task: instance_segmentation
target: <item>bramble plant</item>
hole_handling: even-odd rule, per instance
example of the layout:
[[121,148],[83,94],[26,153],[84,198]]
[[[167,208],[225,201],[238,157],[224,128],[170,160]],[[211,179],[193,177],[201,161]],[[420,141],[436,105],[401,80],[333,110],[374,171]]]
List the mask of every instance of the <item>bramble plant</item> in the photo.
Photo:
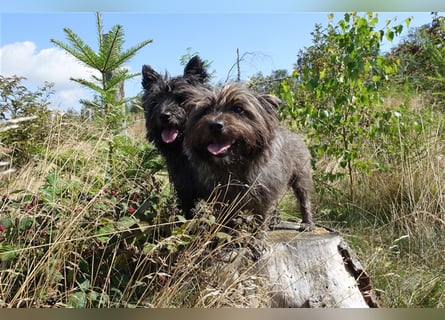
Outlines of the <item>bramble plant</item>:
[[[346,169],[350,184],[349,195],[352,201],[354,197],[354,169],[368,170],[371,165],[378,165],[363,157],[361,152],[364,141],[386,132],[392,124],[389,120],[396,113],[380,108],[382,100],[381,92],[387,81],[397,70],[397,62],[381,55],[380,47],[384,38],[391,40],[402,31],[403,25],[391,26],[388,20],[385,30],[376,30],[378,16],[371,13],[362,18],[355,13],[346,13],[343,19],[334,24],[334,14],[329,15],[330,22],[325,30],[319,24],[313,34],[313,45],[304,51],[300,51],[292,79],[282,81],[280,94],[287,107],[286,111],[302,127],[313,129],[310,133],[311,143],[316,156],[328,155],[337,158],[341,167]],[[291,90],[290,81],[297,79],[300,84],[300,91]],[[331,179],[338,178],[339,173],[330,175]]]

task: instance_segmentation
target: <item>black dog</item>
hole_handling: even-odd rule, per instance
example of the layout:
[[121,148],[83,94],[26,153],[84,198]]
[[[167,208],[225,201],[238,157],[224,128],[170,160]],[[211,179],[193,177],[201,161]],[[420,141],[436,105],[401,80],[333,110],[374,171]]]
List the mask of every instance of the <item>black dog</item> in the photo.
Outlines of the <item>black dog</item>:
[[184,102],[189,98],[191,88],[206,87],[209,79],[204,63],[199,57],[195,56],[185,65],[183,76],[172,77],[160,75],[148,65],[144,65],[142,69],[142,85],[144,89],[142,100],[144,111],[148,141],[153,142],[165,160],[171,181],[175,188],[181,209],[186,218],[191,218],[194,205],[197,198],[193,171],[188,159],[183,150],[183,133],[187,117],[187,111],[183,107]]

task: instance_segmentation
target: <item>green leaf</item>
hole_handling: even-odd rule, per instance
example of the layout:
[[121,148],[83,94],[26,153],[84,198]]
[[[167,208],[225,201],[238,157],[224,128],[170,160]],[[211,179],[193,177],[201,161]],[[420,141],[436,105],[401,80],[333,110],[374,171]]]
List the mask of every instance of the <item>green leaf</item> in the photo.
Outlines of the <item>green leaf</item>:
[[12,218],[8,217],[3,217],[5,218],[0,219],[0,224],[3,225],[4,228],[7,229],[11,228],[14,224],[14,220]]
[[86,293],[82,291],[72,293],[68,298],[68,301],[67,306],[70,308],[85,308],[87,304],[87,297]]
[[375,75],[373,76],[372,77],[372,81],[376,82],[380,81],[381,78],[379,77],[381,76]]
[[149,254],[156,246],[155,244],[151,243],[144,243],[143,247],[143,251],[145,254]]
[[393,41],[394,37],[394,32],[392,30],[388,30],[390,31],[387,31],[386,35],[386,39],[391,42]]
[[217,234],[216,235],[219,240],[219,241],[224,240],[228,242],[232,241],[232,236],[224,232],[217,232]]
[[18,248],[8,244],[0,244],[0,261],[5,262],[14,259],[18,254]]
[[123,231],[126,230],[130,229],[133,226],[139,222],[139,220],[133,216],[125,216],[120,218],[116,225],[117,230]]
[[30,216],[26,216],[22,218],[19,223],[19,230],[24,231],[30,229],[34,223],[34,218]]
[[410,17],[404,20],[406,24],[406,25],[408,29],[412,20],[412,18]]
[[403,25],[397,25],[399,26],[395,26],[394,29],[396,34],[399,35],[402,33],[403,29]]
[[84,291],[90,288],[90,281],[87,279],[83,281],[79,286],[79,288],[83,291]]
[[25,189],[16,189],[18,190],[14,190],[10,192],[9,191],[9,195],[12,195],[22,193],[29,191]]
[[388,74],[392,74],[394,72],[394,68],[391,66],[388,65],[384,67],[385,73]]
[[42,188],[43,194],[42,200],[47,203],[57,202],[62,194],[68,189],[69,183],[65,180],[60,177],[58,173],[51,172],[46,178],[46,184]]
[[109,241],[116,231],[116,230],[113,224],[111,223],[109,223],[98,230],[96,233],[98,240],[99,240],[105,243]]
[[147,45],[153,42],[153,40],[149,39],[144,41],[128,49],[120,54],[118,59],[115,61],[115,65],[118,66],[119,66],[125,63],[133,57],[137,52],[138,51]]

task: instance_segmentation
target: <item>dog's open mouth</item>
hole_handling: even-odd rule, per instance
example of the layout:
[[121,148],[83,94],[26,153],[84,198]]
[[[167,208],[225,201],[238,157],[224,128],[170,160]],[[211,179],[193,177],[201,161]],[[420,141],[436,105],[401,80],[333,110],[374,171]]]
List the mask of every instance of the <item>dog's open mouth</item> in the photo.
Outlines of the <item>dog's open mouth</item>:
[[213,155],[218,156],[222,156],[226,154],[227,152],[231,147],[233,143],[233,141],[224,141],[222,142],[216,142],[212,143],[207,146],[207,150]]
[[179,134],[179,130],[176,128],[167,128],[162,130],[161,135],[162,141],[167,144],[173,143],[177,138]]

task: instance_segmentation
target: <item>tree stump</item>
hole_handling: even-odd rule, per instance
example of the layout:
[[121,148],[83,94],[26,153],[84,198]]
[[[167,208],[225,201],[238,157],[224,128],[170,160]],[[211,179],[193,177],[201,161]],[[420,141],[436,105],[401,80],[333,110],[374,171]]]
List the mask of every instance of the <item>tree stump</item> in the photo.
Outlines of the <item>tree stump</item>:
[[261,251],[259,256],[252,265],[252,253],[245,249],[232,252],[225,257],[231,256],[230,261],[221,265],[215,273],[221,287],[228,286],[234,287],[233,283],[238,281],[238,287],[247,281],[246,273],[256,280],[256,286],[250,285],[250,290],[244,290],[244,301],[250,301],[242,305],[249,307],[306,307],[317,308],[321,307],[358,308],[378,307],[371,293],[370,279],[359,262],[355,257],[352,251],[342,239],[339,233],[319,226],[312,232],[298,232],[299,225],[295,223],[283,222],[271,231],[267,231],[264,238],[260,241]]
[[358,260],[354,258],[351,250],[342,239],[338,233],[322,228],[318,228],[313,232],[299,232],[289,227],[271,231],[267,233],[267,242],[270,247],[260,260],[259,267],[270,283],[272,295],[270,303],[270,307],[375,307],[376,305],[370,293],[370,280]]

